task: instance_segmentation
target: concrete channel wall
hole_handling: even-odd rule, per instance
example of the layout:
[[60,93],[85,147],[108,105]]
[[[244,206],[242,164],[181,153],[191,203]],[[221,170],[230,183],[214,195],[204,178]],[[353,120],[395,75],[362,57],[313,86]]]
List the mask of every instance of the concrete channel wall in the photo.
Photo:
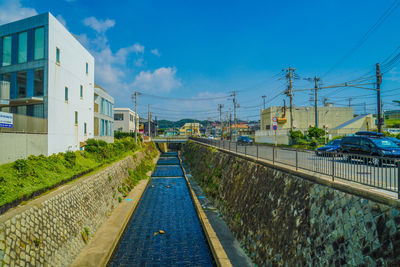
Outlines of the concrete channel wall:
[[195,179],[199,182],[207,196],[213,200],[231,230],[252,259],[259,266],[337,266],[347,264],[351,266],[400,266],[400,218],[399,205],[394,201],[392,205],[364,198],[317,183],[296,175],[285,172],[264,164],[260,164],[195,142],[190,142],[185,146],[183,155]]
[[90,239],[119,203],[119,199],[122,195],[121,189],[128,174],[128,170],[136,167],[145,156],[147,152],[139,152],[134,156],[130,156],[78,181],[63,186],[50,193],[30,202],[26,205],[15,208],[0,216],[0,266],[68,266],[85,246],[87,242],[87,232]]

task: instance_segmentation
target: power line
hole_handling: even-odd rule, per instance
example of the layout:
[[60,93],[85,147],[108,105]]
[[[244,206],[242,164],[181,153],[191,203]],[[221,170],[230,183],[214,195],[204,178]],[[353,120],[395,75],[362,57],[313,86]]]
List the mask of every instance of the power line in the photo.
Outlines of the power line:
[[379,27],[399,6],[400,5],[400,1],[396,0],[390,5],[390,6],[378,19],[375,23],[362,37],[346,54],[323,75],[323,77],[327,76],[330,73],[340,65],[348,58],[360,47],[364,44],[367,40]]
[[210,98],[198,98],[200,97],[192,98],[181,98],[173,97],[161,96],[153,95],[145,93],[139,92],[139,95],[150,97],[154,98],[171,100],[186,101],[210,101],[218,99],[224,99],[232,96],[233,95],[219,96],[218,98],[218,96]]

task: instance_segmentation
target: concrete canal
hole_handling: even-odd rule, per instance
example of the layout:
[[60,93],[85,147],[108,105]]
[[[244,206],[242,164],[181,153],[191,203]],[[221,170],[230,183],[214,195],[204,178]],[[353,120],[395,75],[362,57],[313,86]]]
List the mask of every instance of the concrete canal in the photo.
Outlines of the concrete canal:
[[168,152],[161,155],[152,177],[136,210],[127,226],[118,246],[109,262],[108,266],[215,266],[215,263],[192,202],[180,163],[176,152]]

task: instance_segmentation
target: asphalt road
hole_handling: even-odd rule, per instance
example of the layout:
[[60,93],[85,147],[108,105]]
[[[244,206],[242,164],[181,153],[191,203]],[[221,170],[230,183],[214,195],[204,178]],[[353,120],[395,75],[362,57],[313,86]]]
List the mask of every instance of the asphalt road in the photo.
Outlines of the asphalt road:
[[[371,163],[367,164],[362,160],[354,159],[350,162],[344,161],[342,157],[329,157],[317,156],[314,151],[297,151],[297,168],[307,170],[331,176],[333,173],[336,179],[337,178],[348,180],[381,188],[387,190],[397,192],[398,176],[399,171],[397,166],[393,164],[383,164],[381,167],[372,165]],[[257,157],[257,152],[259,158],[268,160],[296,167],[296,151],[287,149],[277,148],[275,150],[275,157],[273,147],[269,146],[258,146],[258,153],[256,145],[238,145],[236,149],[236,143],[232,142],[224,141],[222,148],[228,149],[232,151],[244,154]],[[215,140],[213,145],[218,145],[219,140]]]

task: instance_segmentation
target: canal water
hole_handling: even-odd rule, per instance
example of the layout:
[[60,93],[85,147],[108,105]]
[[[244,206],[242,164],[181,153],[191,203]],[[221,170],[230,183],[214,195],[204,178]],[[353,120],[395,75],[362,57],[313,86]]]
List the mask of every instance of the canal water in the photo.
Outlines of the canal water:
[[[187,187],[183,172],[176,152],[163,153],[158,162],[157,166],[137,208],[126,228],[121,240],[108,264],[110,266],[216,266],[200,223]],[[164,230],[164,234],[159,232]]]

